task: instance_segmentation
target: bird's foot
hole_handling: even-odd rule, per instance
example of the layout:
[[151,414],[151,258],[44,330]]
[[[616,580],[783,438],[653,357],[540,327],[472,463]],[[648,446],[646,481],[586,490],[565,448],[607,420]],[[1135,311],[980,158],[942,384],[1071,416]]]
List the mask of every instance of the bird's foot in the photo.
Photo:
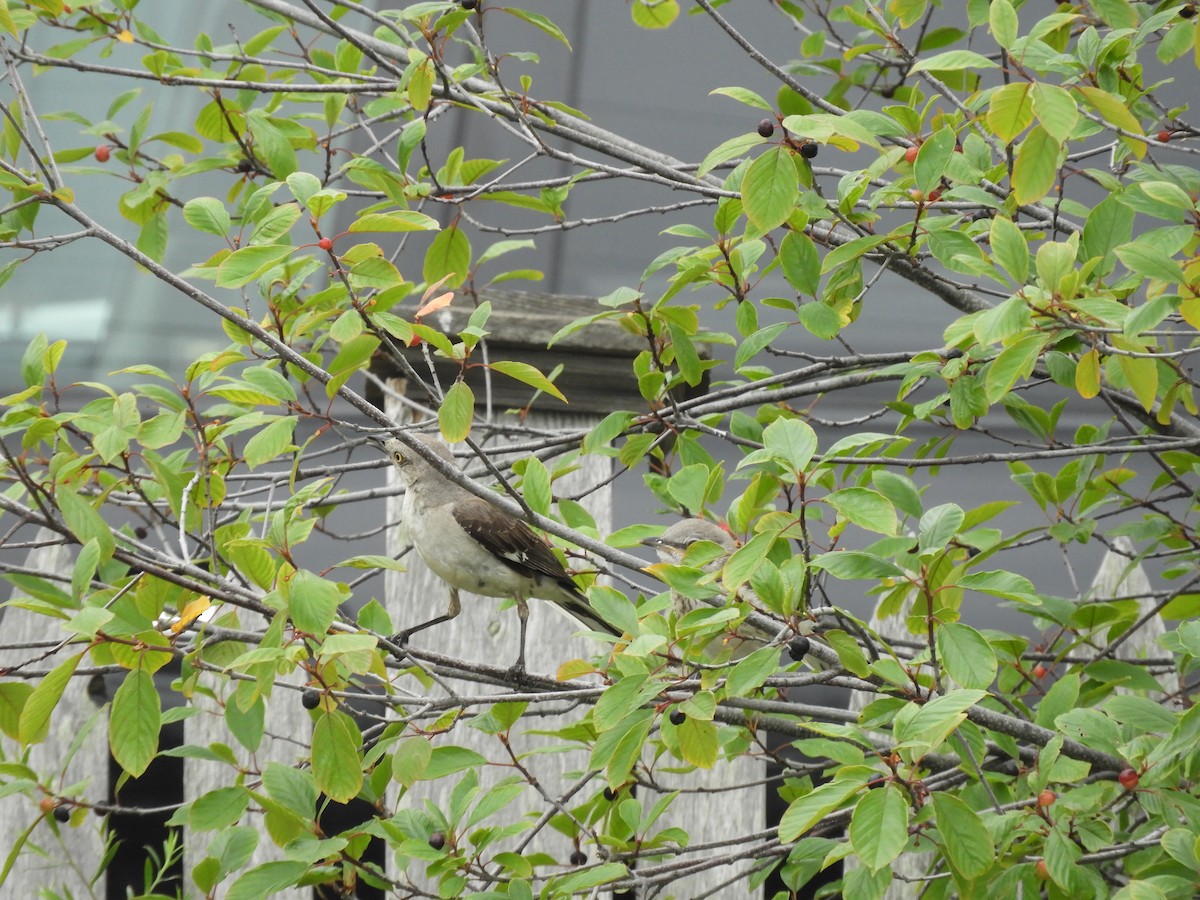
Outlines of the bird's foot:
[[506,680],[518,683],[524,683],[529,681],[529,675],[526,668],[524,659],[520,658],[506,671]]
[[388,642],[395,646],[398,649],[389,651],[399,660],[405,660],[408,656],[406,650],[407,644],[411,634],[409,631],[401,631],[388,638]]

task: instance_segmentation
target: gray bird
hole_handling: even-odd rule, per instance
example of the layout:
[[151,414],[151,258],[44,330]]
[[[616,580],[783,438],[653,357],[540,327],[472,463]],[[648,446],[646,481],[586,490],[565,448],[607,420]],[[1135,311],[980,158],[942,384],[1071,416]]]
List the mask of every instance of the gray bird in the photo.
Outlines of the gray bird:
[[[410,540],[425,564],[451,588],[447,613],[400,633],[396,638],[401,643],[414,633],[457,617],[461,609],[459,590],[491,597],[514,598],[520,619],[520,650],[513,672],[524,674],[528,598],[547,600],[588,628],[619,636],[618,632],[596,614],[583,594],[546,543],[525,522],[452,482],[401,441],[391,438],[381,445],[398,470],[407,490],[403,513]],[[456,465],[449,447],[426,434],[411,436],[451,465]]]
[[[707,541],[717,544],[725,552],[702,567],[703,571],[711,573],[719,572],[737,546],[731,535],[716,524],[697,518],[687,518],[667,528],[660,537],[644,539],[641,544],[655,549],[661,562],[673,565],[680,565],[688,549],[698,542]],[[729,649],[734,658],[740,657],[771,642],[776,633],[756,627],[749,622],[742,622],[734,631],[710,642],[705,649],[707,656],[714,657]],[[702,600],[685,596],[674,589],[671,593],[673,607],[678,619],[692,610],[709,607]]]

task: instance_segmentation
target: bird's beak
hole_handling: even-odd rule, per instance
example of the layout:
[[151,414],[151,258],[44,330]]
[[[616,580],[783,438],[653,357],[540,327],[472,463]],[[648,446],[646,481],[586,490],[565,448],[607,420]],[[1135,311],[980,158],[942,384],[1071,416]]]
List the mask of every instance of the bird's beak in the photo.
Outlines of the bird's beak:
[[639,544],[656,550],[660,545],[661,539],[657,537],[652,537],[650,538],[643,539],[638,542]]
[[383,452],[384,448],[385,438],[378,437],[373,435],[367,436],[367,441],[372,444]]

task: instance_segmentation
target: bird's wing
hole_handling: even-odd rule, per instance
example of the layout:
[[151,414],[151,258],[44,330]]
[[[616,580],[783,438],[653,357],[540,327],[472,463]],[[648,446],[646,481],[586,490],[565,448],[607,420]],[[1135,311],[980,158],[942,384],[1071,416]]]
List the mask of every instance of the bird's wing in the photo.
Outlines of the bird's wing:
[[531,578],[539,577],[548,578],[570,592],[579,593],[578,588],[545,542],[522,521],[507,515],[499,515],[493,506],[481,498],[472,497],[454,505],[453,514],[458,523],[469,536],[520,575]]
[[547,544],[524,522],[513,517],[497,515],[495,508],[481,498],[473,497],[453,505],[453,514],[457,522],[470,537],[519,575],[532,579],[540,577],[551,580],[564,592],[561,597],[546,598],[590,629],[618,635],[614,628],[598,616]]

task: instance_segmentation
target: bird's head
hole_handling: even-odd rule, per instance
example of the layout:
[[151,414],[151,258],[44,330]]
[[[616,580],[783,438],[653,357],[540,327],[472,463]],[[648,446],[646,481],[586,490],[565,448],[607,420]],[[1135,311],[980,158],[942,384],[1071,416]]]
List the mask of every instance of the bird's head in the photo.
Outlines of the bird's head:
[[661,536],[640,541],[645,546],[652,547],[657,553],[661,562],[674,565],[679,565],[687,551],[695,544],[705,541],[715,544],[723,551],[720,557],[729,556],[736,548],[736,543],[731,535],[718,525],[699,518],[688,518],[668,527]]

